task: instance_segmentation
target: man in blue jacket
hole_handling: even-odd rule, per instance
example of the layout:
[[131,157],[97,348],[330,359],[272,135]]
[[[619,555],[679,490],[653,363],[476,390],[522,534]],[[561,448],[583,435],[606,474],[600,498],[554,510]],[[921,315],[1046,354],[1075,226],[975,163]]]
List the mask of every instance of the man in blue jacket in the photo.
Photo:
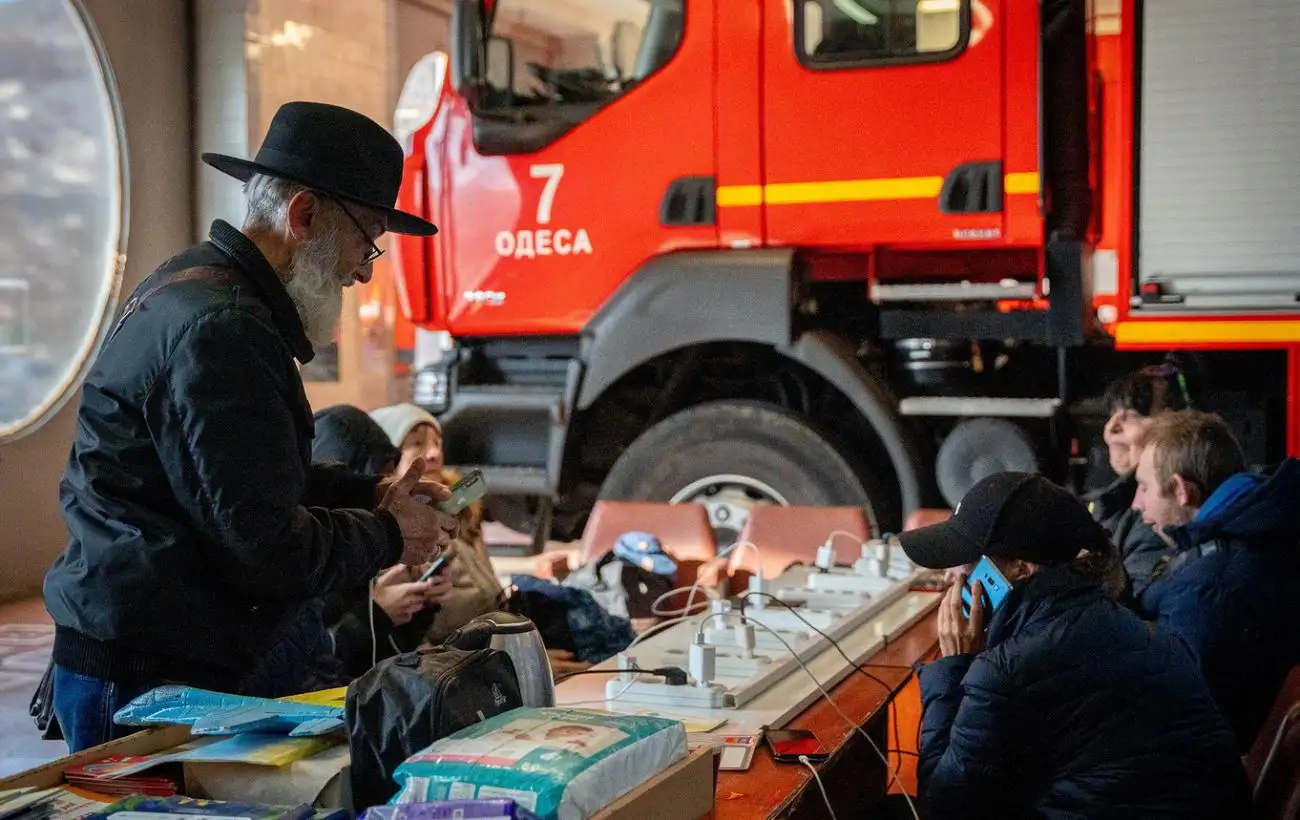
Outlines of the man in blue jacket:
[[969,619],[962,614],[961,583],[951,587],[939,609],[940,660],[921,667],[919,676],[924,708],[918,777],[922,818],[1030,817],[1061,818],[1221,818],[1250,816],[1250,789],[1228,726],[1217,710],[1189,650],[1179,639],[1156,632],[1113,599],[1123,584],[1118,553],[1103,529],[1076,498],[1039,475],[1003,473],[986,478],[969,491],[949,521],[900,535],[901,546],[914,562],[930,569],[963,566],[987,557],[1011,588],[991,614],[979,581],[972,584],[974,600]]
[[1198,412],[1179,412],[1158,417],[1146,432],[1137,471],[1138,487],[1132,506],[1176,548],[1156,569],[1154,580],[1136,602],[1141,614],[1186,639],[1196,654],[1211,691],[1233,729],[1241,752],[1250,749],[1291,667],[1300,663],[1300,561],[1300,461],[1286,460],[1269,475],[1244,474],[1245,458],[1229,427],[1216,415]]

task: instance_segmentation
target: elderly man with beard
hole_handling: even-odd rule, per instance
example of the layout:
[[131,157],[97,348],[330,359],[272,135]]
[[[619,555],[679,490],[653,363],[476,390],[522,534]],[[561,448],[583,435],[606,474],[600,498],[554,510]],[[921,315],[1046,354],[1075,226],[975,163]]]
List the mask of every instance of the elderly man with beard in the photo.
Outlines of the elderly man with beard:
[[45,603],[56,625],[51,676],[53,711],[73,753],[122,734],[112,715],[134,697],[162,683],[180,683],[237,694],[277,636],[309,600],[365,584],[384,566],[422,563],[446,544],[457,523],[426,503],[449,495],[445,487],[419,482],[423,464],[389,484],[310,463],[313,421],[297,366],[313,358],[313,346],[329,342],[339,319],[343,288],[370,279],[377,238],[386,231],[432,236],[435,226],[393,208],[402,174],[403,150],[382,127],[358,113],[330,105],[297,102],[280,108],[254,161],[205,153],[206,163],[244,182],[249,211],[242,231],[218,219],[207,240],[164,263],[128,299],[83,387],[76,436],[59,492],[71,542],[45,577]]

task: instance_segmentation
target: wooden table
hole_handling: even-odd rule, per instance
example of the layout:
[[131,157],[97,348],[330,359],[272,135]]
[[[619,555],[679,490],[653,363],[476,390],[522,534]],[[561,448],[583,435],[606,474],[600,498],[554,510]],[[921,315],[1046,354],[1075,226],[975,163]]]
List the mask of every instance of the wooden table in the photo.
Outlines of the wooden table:
[[[937,621],[933,611],[872,657],[863,665],[879,682],[855,672],[829,691],[843,713],[863,726],[883,753],[895,747],[894,733],[889,723],[891,701],[912,677],[912,665],[933,655],[937,645]],[[751,768],[745,772],[722,772],[718,779],[715,809],[707,816],[713,820],[757,820],[761,818],[820,818],[828,816],[821,795],[805,765],[776,763],[764,745],[756,751]],[[817,768],[839,817],[862,817],[865,805],[885,794],[892,779],[885,764],[861,735],[848,726],[837,710],[822,697],[789,724],[789,728],[811,729],[832,756]],[[903,749],[914,749],[916,726],[914,719],[898,727]]]

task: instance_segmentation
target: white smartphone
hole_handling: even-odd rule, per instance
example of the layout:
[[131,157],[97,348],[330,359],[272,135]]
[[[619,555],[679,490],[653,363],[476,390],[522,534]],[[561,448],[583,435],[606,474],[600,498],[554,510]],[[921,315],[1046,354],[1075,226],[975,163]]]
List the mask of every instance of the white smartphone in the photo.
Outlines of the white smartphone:
[[480,470],[474,470],[467,476],[463,478],[450,488],[452,494],[450,498],[435,505],[438,510],[450,515],[458,515],[476,501],[482,498],[486,492],[486,483],[483,474]]

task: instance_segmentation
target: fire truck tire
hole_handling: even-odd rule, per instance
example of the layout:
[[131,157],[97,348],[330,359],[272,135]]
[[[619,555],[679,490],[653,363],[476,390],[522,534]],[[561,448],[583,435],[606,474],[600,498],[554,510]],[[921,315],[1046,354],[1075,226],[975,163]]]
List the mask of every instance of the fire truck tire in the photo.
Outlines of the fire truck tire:
[[[706,403],[689,408],[656,424],[634,441],[617,461],[602,484],[600,499],[671,502],[696,501],[710,507],[710,519],[721,540],[724,532],[734,538],[744,526],[733,514],[737,507],[709,503],[724,488],[742,488],[753,502],[800,506],[863,506],[873,527],[877,524],[871,478],[853,467],[844,450],[802,418],[776,405],[738,400]],[[718,520],[722,512],[728,512],[728,520]]]

